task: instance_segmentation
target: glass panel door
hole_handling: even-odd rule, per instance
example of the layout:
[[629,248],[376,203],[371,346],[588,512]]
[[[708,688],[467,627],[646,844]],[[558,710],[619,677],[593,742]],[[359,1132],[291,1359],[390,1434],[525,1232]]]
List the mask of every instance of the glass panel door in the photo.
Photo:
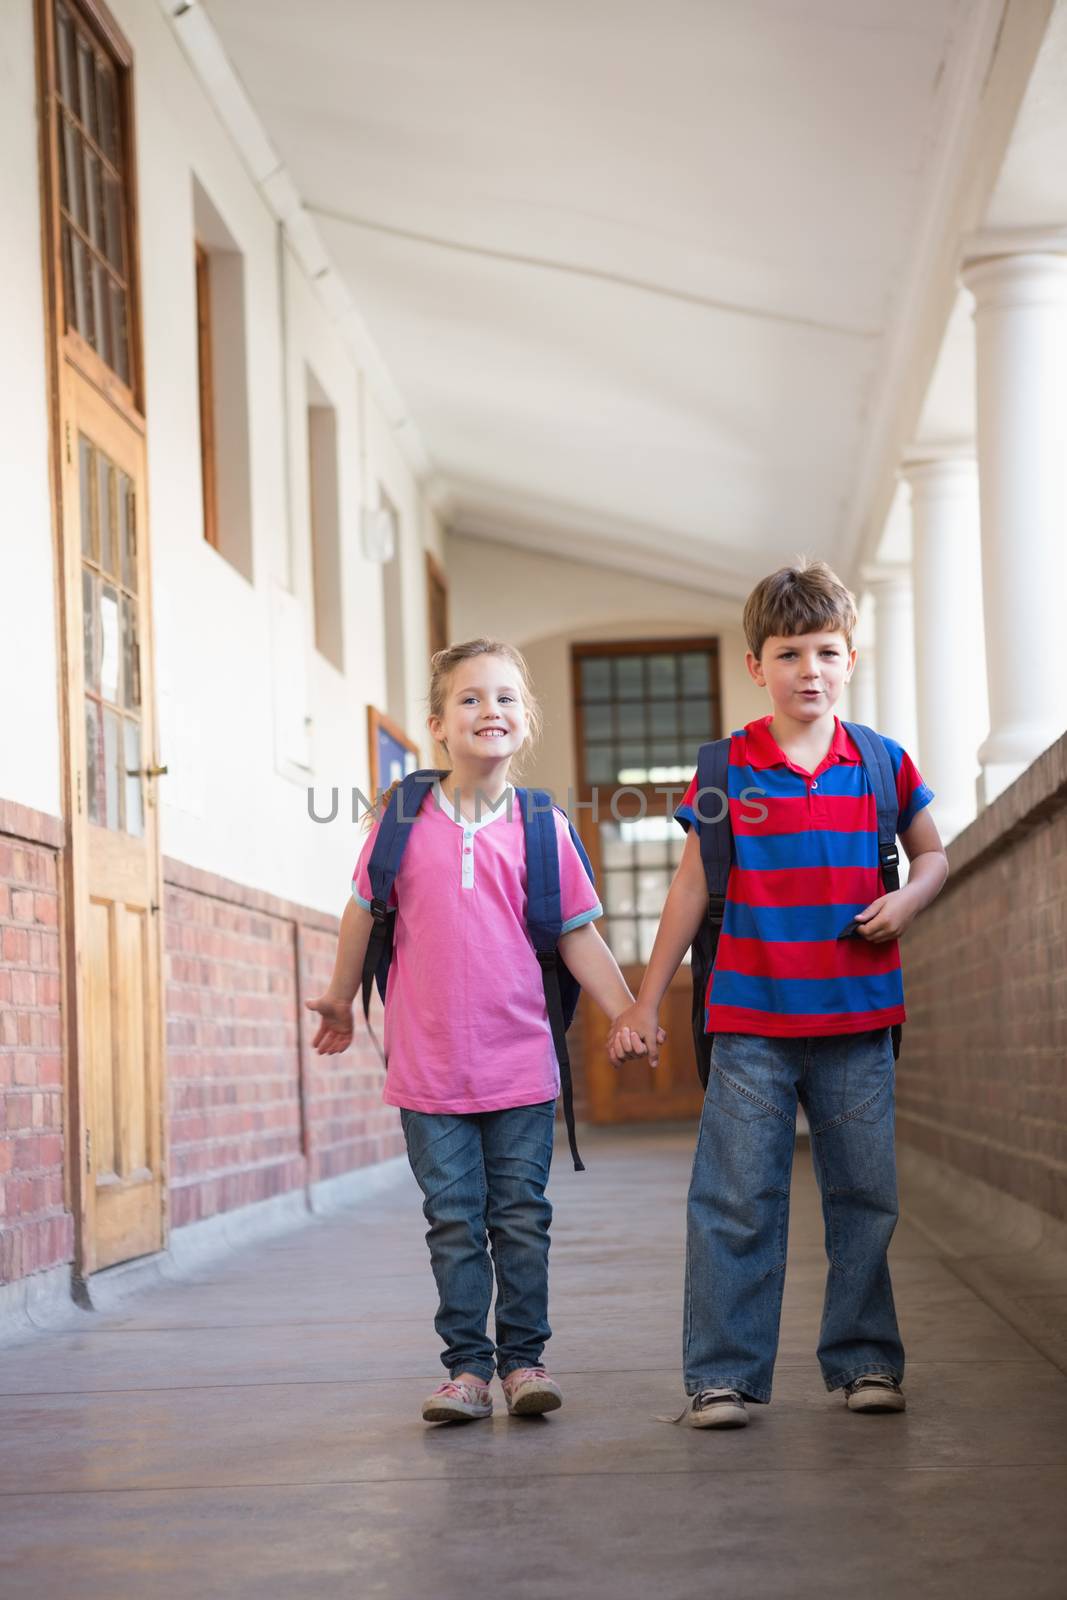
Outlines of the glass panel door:
[[85,716],[89,820],[104,828],[141,837],[144,831],[143,773],[141,759],[140,642],[138,624],[134,485],[101,448],[79,435],[83,647],[85,675]]

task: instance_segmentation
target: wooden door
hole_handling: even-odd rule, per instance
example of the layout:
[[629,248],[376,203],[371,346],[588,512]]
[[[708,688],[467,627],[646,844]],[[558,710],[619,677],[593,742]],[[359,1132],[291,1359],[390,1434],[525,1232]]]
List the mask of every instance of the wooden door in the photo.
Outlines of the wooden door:
[[[717,641],[702,638],[614,642],[572,647],[578,792],[582,802],[576,823],[593,865],[605,915],[599,926],[635,995],[639,987],[669,885],[684,845],[684,835],[672,814],[694,769],[698,744],[720,735]],[[704,1095],[697,1076],[691,1028],[692,987],[690,967],[686,959],[666,993],[659,1018],[668,1035],[656,1069],[639,1060],[614,1068],[606,1056],[604,1017],[586,996],[581,1002],[580,1069],[587,1113],[593,1123],[682,1120],[698,1116]]]
[[68,639],[82,642],[68,657],[68,721],[74,801],[76,963],[80,1006],[81,1117],[86,1243],[83,1270],[90,1271],[161,1248],[163,1240],[163,1184],[160,1038],[159,865],[148,586],[143,438],[82,375],[68,368],[64,412],[63,522]]
[[143,364],[140,326],[132,76],[132,53],[103,0],[37,0],[45,297],[47,306],[64,743],[64,787],[69,836],[64,865],[69,1184],[76,1221],[76,1270],[80,1276],[162,1246],[165,1207],[160,980],[160,880],[147,526]]

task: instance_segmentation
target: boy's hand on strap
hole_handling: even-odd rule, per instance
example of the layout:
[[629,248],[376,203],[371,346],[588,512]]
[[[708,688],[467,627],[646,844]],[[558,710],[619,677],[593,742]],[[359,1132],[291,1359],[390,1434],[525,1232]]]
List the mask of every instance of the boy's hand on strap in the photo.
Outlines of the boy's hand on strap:
[[650,1066],[657,1067],[659,1058],[659,1046],[666,1040],[666,1032],[659,1024],[654,1012],[635,1003],[622,1012],[615,1020],[609,1032],[608,1043],[608,1056],[615,1065],[647,1055]]
[[905,887],[880,897],[856,915],[856,934],[871,943],[887,942],[900,937],[919,912],[921,906]]
[[351,1043],[353,1034],[353,1012],[351,1003],[336,999],[328,993],[306,1002],[306,1009],[320,1016],[320,1024],[312,1042],[312,1048],[320,1054],[331,1054],[340,1053],[347,1049]]

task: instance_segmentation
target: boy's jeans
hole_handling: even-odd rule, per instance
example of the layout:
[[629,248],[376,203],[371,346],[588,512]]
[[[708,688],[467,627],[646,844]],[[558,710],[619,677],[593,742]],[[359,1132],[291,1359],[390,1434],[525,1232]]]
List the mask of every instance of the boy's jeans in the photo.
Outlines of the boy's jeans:
[[[489,1382],[495,1369],[503,1376],[517,1368],[538,1365],[551,1331],[547,1317],[549,1229],[552,1208],[544,1193],[552,1157],[555,1101],[468,1116],[400,1110],[410,1164],[424,1196],[424,1214],[430,1226],[426,1236],[440,1301],[434,1325],[446,1346],[440,1358],[451,1375],[469,1371]],[[485,1333],[493,1290],[494,1264],[497,1286],[495,1346]]]
[[903,1374],[904,1354],[897,1327],[886,1252],[897,1220],[893,1100],[893,1058],[889,1029],[839,1036],[780,1038],[734,1034],[716,1034],[689,1194],[683,1356],[686,1393],[695,1394],[705,1387],[730,1387],[761,1403],[770,1399],[786,1261],[789,1197],[798,1098],[808,1116],[815,1169],[822,1196],[828,1271],[818,1357],[827,1389],[837,1389],[863,1373]]

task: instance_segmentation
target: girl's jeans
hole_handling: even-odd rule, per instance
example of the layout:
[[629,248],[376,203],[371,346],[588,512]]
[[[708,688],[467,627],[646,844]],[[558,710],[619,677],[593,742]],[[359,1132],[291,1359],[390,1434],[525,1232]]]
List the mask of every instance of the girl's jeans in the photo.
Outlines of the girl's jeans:
[[[446,1347],[440,1358],[451,1375],[470,1371],[488,1382],[496,1369],[502,1377],[516,1368],[538,1365],[551,1331],[547,1317],[549,1229],[552,1209],[545,1195],[553,1144],[555,1101],[469,1116],[400,1111],[410,1165],[424,1196],[424,1214],[430,1226],[426,1236],[440,1301],[434,1324]],[[497,1286],[495,1346],[485,1333],[493,1290],[494,1266]]]
[[707,1387],[734,1388],[758,1403],[770,1400],[786,1262],[789,1198],[798,1099],[809,1117],[814,1166],[822,1197],[828,1271],[818,1357],[827,1389],[839,1388],[864,1372],[903,1376],[904,1356],[896,1321],[886,1252],[897,1220],[893,1100],[893,1055],[888,1028],[859,1034],[788,1038],[716,1034],[689,1193],[683,1348],[685,1390],[692,1395]]

